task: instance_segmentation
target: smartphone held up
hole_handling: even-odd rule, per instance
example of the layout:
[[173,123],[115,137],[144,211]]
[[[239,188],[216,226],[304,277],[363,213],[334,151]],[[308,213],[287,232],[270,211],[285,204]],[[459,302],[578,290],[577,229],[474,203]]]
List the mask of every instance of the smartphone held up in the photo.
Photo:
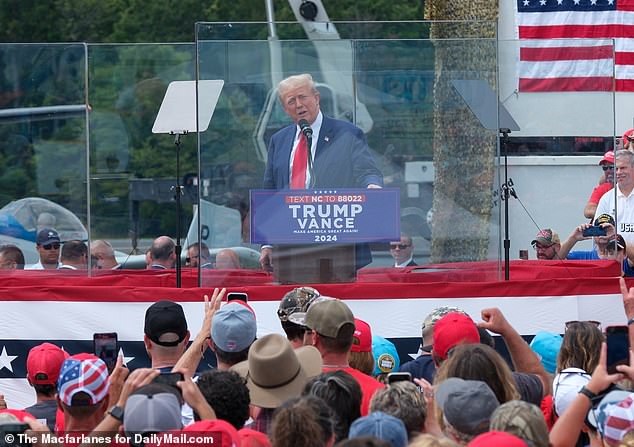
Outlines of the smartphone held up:
[[630,351],[629,341],[628,326],[623,325],[619,326],[610,326],[606,328],[607,360],[607,370],[610,375],[618,372],[616,368],[617,365],[624,365],[629,363],[629,349]]
[[107,333],[93,333],[93,344],[95,356],[103,360],[106,364],[109,373],[111,373],[116,364],[118,353],[118,338],[116,332],[111,332]]

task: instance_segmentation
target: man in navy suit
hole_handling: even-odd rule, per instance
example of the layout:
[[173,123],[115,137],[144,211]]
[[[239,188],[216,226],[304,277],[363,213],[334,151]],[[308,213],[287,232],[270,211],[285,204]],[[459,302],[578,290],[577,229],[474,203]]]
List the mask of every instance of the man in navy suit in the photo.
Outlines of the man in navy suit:
[[[294,123],[280,130],[273,135],[269,144],[266,170],[264,176],[263,187],[269,189],[288,189],[293,183],[293,163],[302,135],[299,125],[300,120],[306,120],[312,129],[312,140],[310,145],[308,166],[301,181],[301,188],[381,188],[383,184],[383,176],[375,164],[362,130],[350,123],[325,116],[320,112],[320,95],[311,76],[306,73],[285,78],[278,86],[278,97],[285,111]],[[368,245],[357,245],[357,269],[372,261]],[[271,248],[264,246],[261,251],[260,262],[263,268],[270,269],[271,263]]]
[[412,238],[406,235],[402,234],[399,241],[390,243],[390,253],[394,259],[395,263],[394,267],[400,268],[412,266],[417,266],[417,264],[413,259],[413,250],[414,248]]

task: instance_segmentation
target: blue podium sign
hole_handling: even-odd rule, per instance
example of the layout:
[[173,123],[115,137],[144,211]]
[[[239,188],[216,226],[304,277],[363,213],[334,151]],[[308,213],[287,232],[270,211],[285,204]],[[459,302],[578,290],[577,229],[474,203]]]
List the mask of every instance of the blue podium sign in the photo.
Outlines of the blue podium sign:
[[251,224],[251,242],[259,244],[297,244],[328,243],[339,244],[369,242],[382,242],[400,240],[400,190],[396,188],[376,189],[296,190],[252,190],[250,196]]

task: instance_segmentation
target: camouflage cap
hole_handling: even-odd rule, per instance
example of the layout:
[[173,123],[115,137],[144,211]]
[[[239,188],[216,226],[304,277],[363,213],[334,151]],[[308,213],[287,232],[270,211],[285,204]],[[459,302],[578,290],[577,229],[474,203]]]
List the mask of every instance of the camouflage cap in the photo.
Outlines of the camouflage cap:
[[422,324],[423,351],[431,351],[432,342],[431,341],[433,337],[433,327],[436,322],[449,313],[454,312],[461,313],[468,316],[468,314],[463,310],[455,306],[443,306],[433,310],[433,311],[426,316]]
[[512,400],[501,405],[491,414],[490,427],[490,431],[502,431],[510,433],[524,440],[530,445],[537,447],[549,447],[548,430],[542,411],[535,405],[524,401],[516,400]]
[[311,287],[299,287],[288,292],[281,300],[277,313],[280,321],[289,321],[289,315],[299,312],[305,313],[310,305],[320,294],[317,290]]
[[547,247],[549,247],[556,244],[560,244],[560,237],[556,232],[551,229],[541,229],[537,234],[534,240],[531,241],[531,245],[534,246],[539,243]]

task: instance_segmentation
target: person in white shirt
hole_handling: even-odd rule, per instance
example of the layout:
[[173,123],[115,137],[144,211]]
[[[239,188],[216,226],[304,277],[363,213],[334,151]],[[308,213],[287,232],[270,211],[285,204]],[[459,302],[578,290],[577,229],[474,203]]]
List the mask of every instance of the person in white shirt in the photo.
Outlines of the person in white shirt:
[[26,269],[33,270],[56,269],[58,268],[61,243],[59,235],[54,229],[48,228],[43,228],[37,233],[36,240],[36,249],[39,255],[40,259],[38,263],[26,267]]
[[72,240],[70,241],[66,241],[62,247],[61,252],[59,269],[80,270],[85,270],[88,266],[88,248],[84,242],[77,240]]
[[616,152],[616,167],[615,174],[617,182],[616,191],[612,190],[605,193],[600,200],[595,215],[608,214],[615,218],[616,224],[616,232],[622,235],[628,246],[628,256],[632,255],[630,252],[634,247],[634,153],[627,150],[620,150]]

